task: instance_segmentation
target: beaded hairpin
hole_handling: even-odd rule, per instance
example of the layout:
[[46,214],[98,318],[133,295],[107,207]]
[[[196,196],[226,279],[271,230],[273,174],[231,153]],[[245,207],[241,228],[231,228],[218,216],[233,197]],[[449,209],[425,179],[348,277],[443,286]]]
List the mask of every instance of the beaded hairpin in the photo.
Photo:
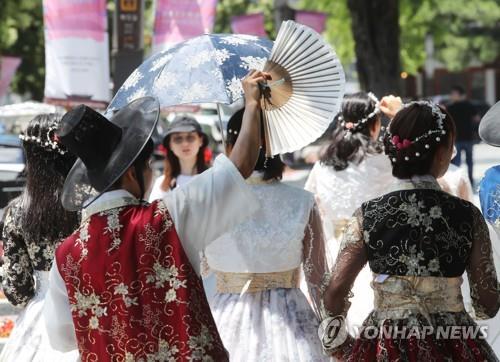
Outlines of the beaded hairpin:
[[343,118],[342,113],[338,118],[339,121],[341,121],[341,126],[345,129],[346,133],[345,136],[359,130],[364,127],[367,122],[372,118],[381,112],[380,107],[380,102],[376,96],[370,91],[367,95],[375,104],[373,111],[365,117],[361,119],[357,122],[346,122]]
[[45,135],[42,135],[42,132],[39,131],[39,135],[38,136],[21,133],[19,137],[22,141],[27,142],[35,143],[43,148],[48,151],[52,151],[57,152],[62,155],[66,154],[68,152],[60,147],[56,133],[57,129],[58,129],[56,125],[52,125],[48,130]]
[[[394,135],[390,132],[388,127],[386,137],[390,137],[390,141],[397,151],[407,148],[414,144],[427,139],[428,139],[436,134],[435,141],[439,143],[441,140],[441,135],[446,135],[446,131],[444,128],[444,120],[446,116],[439,107],[439,106],[434,103],[427,101],[414,101],[402,106],[405,108],[415,104],[428,107],[431,109],[432,114],[436,120],[437,124],[437,129],[432,129],[421,135],[412,140],[404,139],[402,141],[398,135]],[[425,142],[424,147],[426,149],[430,149],[430,144]],[[415,157],[420,157],[420,153],[415,151]],[[411,156],[405,156],[405,161],[409,161]],[[395,158],[391,158],[392,162],[396,162],[398,160]]]

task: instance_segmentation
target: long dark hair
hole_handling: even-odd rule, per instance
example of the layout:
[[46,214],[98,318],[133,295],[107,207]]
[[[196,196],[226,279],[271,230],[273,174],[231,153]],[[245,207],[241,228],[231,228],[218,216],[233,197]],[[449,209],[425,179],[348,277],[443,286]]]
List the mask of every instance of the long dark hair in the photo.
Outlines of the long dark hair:
[[[281,160],[282,159],[278,155],[271,157],[266,157],[264,148],[261,148],[257,162],[254,170],[256,171],[263,172],[263,180],[265,181],[275,179],[279,181],[282,177],[285,165]],[[241,128],[244,111],[244,109],[241,109],[232,116],[229,121],[227,127],[227,143],[233,147],[236,142]]]
[[150,138],[139,155],[134,162],[133,165],[139,185],[141,193],[140,198],[138,198],[142,200],[145,194],[146,190],[145,186],[145,182],[143,174],[149,160],[153,154],[154,150],[154,143],[151,138]]
[[424,175],[430,172],[436,152],[440,146],[445,146],[449,147],[453,143],[456,132],[454,121],[446,110],[438,106],[440,110],[445,116],[443,120],[443,129],[446,133],[445,135],[439,134],[433,134],[432,137],[427,137],[417,142],[412,142],[409,146],[398,149],[391,138],[397,135],[401,141],[407,140],[411,141],[429,132],[438,130],[438,121],[436,116],[428,105],[416,102],[404,108],[398,112],[391,122],[389,127],[389,131],[384,138],[384,149],[391,161],[393,168],[392,172],[395,177],[403,179],[410,178],[415,175]]
[[[170,179],[176,179],[180,174],[181,170],[180,161],[178,157],[174,153],[170,147],[170,135],[164,139],[163,144],[167,151],[166,156],[167,161],[170,165]],[[196,158],[196,171],[198,175],[203,172],[209,168],[209,164],[205,161],[205,152],[208,145],[208,140],[206,136],[202,134],[198,133],[198,135],[202,138],[203,142],[201,147],[199,149]],[[176,187],[175,183],[172,187]]]
[[79,220],[77,212],[66,211],[63,207],[60,199],[65,179],[69,171],[75,162],[77,157],[67,151],[61,143],[57,143],[57,148],[53,148],[47,145],[46,142],[56,142],[55,131],[59,126],[61,117],[55,114],[42,114],[37,116],[30,121],[24,134],[23,146],[26,157],[26,186],[20,197],[22,202],[21,213],[21,226],[27,240],[36,241],[44,239],[56,241],[68,236],[77,228]]
[[[379,140],[372,140],[370,134],[370,130],[373,124],[379,119],[379,115],[377,114],[367,119],[365,123],[361,124],[360,121],[370,115],[375,109],[375,102],[364,92],[345,95],[340,112],[334,120],[335,126],[330,138],[330,143],[321,157],[320,162],[325,165],[333,167],[337,172],[346,169],[350,163],[358,164],[362,162],[367,154],[374,154],[383,152]],[[345,125],[350,123],[354,127],[350,130]]]

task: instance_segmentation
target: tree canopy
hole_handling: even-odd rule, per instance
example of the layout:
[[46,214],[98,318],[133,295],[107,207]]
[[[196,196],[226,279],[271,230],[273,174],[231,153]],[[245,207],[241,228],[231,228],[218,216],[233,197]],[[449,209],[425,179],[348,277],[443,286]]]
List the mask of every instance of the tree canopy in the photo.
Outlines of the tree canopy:
[[[400,27],[399,50],[402,71],[415,75],[425,63],[425,39],[428,33],[433,36],[435,47],[435,58],[442,62],[444,66],[453,71],[462,69],[474,62],[488,63],[497,60],[500,52],[499,34],[500,2],[496,0],[399,0],[399,23]],[[2,0],[2,10],[0,14],[0,54],[22,57],[22,63],[12,83],[13,90],[22,94],[30,93],[34,99],[42,100],[43,96],[44,80],[44,45],[42,0]],[[328,16],[325,38],[335,47],[344,65],[350,64],[356,59],[355,44],[352,28],[352,13],[348,6],[348,0],[302,0],[299,8],[326,12]],[[232,16],[261,11],[265,13],[265,29],[272,39],[275,35],[273,20],[273,0],[219,0],[214,32],[230,32],[230,20]],[[145,47],[150,45],[153,19],[152,8],[153,0],[145,0]],[[113,0],[108,0],[110,17],[112,14]],[[371,0],[384,2],[386,0]]]
[[[500,16],[500,2],[496,0],[481,0],[477,1],[461,0],[400,0],[399,8],[400,12],[399,20],[400,28],[400,50],[402,70],[410,74],[415,74],[423,66],[426,57],[425,50],[425,36],[430,33],[434,38],[436,58],[452,71],[460,70],[466,67],[473,61],[484,62],[488,63],[494,61],[500,53],[499,31],[498,20]],[[347,0],[302,0],[302,8],[323,11],[329,14],[325,36],[335,47],[343,63],[348,64],[355,60],[355,46],[351,28],[351,17],[347,5]]]

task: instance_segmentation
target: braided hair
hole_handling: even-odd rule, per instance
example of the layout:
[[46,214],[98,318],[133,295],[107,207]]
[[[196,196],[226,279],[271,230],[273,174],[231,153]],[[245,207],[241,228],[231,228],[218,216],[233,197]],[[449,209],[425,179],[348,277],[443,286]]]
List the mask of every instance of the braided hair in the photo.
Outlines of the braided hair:
[[371,138],[370,131],[374,123],[380,120],[378,105],[378,100],[371,94],[360,92],[356,93],[345,95],[341,108],[341,112],[334,118],[335,126],[330,138],[330,142],[324,153],[320,159],[321,164],[333,167],[335,171],[340,171],[346,169],[350,163],[360,164],[368,154],[376,154],[382,152],[382,147],[380,142]]

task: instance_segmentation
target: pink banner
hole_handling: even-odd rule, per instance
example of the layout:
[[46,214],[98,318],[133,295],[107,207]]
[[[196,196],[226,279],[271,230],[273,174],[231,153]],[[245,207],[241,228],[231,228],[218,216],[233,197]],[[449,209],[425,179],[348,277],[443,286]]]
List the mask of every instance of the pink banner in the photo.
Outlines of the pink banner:
[[310,27],[320,34],[325,30],[326,24],[327,14],[322,12],[308,11],[296,11],[295,16],[295,20],[296,22]]
[[[106,102],[110,99],[109,80],[109,50],[108,41],[106,0],[43,0],[45,40],[45,99],[51,102],[74,102],[91,104],[93,102]],[[130,7],[141,6],[141,0],[120,0]]]
[[107,30],[107,23],[106,0],[43,0],[44,14],[44,21],[46,36],[49,39],[54,39],[71,37],[84,38],[89,38],[98,41],[103,41]]
[[171,45],[202,34],[211,32],[215,21],[217,0],[156,0],[156,7],[154,27],[153,46],[158,49],[167,45]]
[[17,69],[21,62],[21,59],[17,57],[9,57],[3,56],[5,57],[0,57],[0,97],[4,96],[7,92],[12,79]]
[[264,13],[257,13],[255,14],[249,14],[240,16],[236,16],[232,17],[231,22],[231,26],[233,33],[240,34],[246,34],[253,35],[261,37],[268,37],[264,27]]

